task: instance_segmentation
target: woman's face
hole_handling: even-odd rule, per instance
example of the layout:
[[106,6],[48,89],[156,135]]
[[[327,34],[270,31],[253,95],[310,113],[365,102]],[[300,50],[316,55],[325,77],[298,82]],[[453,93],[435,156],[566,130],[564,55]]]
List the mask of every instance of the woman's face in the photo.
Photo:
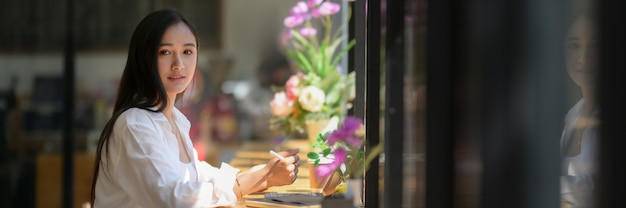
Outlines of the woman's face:
[[195,72],[197,61],[197,47],[196,38],[187,26],[181,22],[171,26],[165,31],[158,50],[158,67],[160,78],[167,93],[170,98],[174,97],[175,99],[176,94],[183,92],[190,83]]
[[565,60],[567,71],[570,77],[578,86],[586,88],[589,87],[593,87],[596,71],[597,73],[597,40],[591,22],[588,18],[579,17],[572,25],[567,34],[565,41]]

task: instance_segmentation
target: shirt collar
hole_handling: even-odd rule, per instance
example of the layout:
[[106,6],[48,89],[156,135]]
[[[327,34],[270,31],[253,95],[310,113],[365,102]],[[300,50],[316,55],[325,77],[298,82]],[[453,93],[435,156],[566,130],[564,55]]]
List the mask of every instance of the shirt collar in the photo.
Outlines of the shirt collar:
[[[175,118],[177,124],[181,124],[184,125],[185,128],[189,128],[190,126],[190,122],[187,120],[185,115],[175,106],[172,108],[172,112]],[[155,112],[155,114],[154,119],[157,120],[163,121],[167,121],[167,119],[163,113],[161,112]],[[156,111],[159,109],[155,106],[151,107],[146,108],[152,111]]]

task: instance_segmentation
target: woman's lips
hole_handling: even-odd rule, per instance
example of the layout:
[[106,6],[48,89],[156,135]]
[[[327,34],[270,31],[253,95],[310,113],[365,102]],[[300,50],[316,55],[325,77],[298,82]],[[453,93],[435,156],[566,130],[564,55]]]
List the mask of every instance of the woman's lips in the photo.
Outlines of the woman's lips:
[[175,81],[184,80],[185,78],[185,76],[171,76],[173,77],[168,77],[169,80]]

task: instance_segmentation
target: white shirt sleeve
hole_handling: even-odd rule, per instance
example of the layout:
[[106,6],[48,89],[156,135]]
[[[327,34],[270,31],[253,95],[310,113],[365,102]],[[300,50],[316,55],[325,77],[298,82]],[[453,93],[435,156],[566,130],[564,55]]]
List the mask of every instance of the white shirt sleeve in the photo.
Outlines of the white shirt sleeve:
[[592,176],[561,176],[561,195],[562,199],[571,203],[577,206],[581,206],[585,207],[591,205],[593,200],[593,194],[594,186]]
[[[561,157],[561,175],[560,179],[561,189],[561,196],[562,200],[567,201],[578,207],[587,207],[592,206],[594,194],[596,176],[597,140],[599,137],[597,126],[585,126],[581,140],[580,152],[577,156],[569,157],[563,156],[563,152]],[[566,145],[572,137],[570,135],[574,130],[576,123],[580,116],[580,110],[585,100],[581,99],[570,109],[565,117],[565,124],[561,138],[561,149],[564,151]],[[594,116],[590,119],[598,118]]]
[[159,135],[159,127],[150,121],[144,122],[130,122],[123,126],[116,125],[115,136],[110,138],[118,145],[113,145],[109,148],[119,148],[118,157],[112,156],[118,160],[109,162],[112,177],[118,184],[121,189],[141,207],[202,207],[233,206],[238,199],[232,189],[235,182],[235,175],[239,171],[229,166],[221,169],[214,168],[205,163],[201,163],[194,158],[197,165],[198,181],[184,181],[177,164],[180,159],[172,154],[171,146],[165,140],[164,136]]

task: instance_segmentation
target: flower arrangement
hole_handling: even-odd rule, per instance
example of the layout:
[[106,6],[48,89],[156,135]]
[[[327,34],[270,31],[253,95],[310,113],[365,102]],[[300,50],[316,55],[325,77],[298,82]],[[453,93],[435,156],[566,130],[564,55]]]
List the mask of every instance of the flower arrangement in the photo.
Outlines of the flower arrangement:
[[[285,31],[281,36],[286,53],[294,63],[295,68],[300,71],[288,79],[284,87],[275,88],[276,92],[273,99],[270,103],[272,115],[270,129],[279,130],[286,134],[294,134],[303,133],[306,129],[306,121],[328,119],[334,116],[342,117],[345,113],[350,101],[354,96],[354,73],[346,74],[338,65],[343,55],[354,46],[355,40],[350,40],[346,47],[341,48],[341,43],[346,41],[346,37],[340,35],[341,28],[345,27],[345,23],[333,33],[332,29],[333,15],[339,12],[341,8],[340,4],[319,0],[308,0],[307,2],[299,1],[290,11],[289,16],[284,19]],[[318,34],[318,26],[323,30],[322,34]]]
[[[317,143],[314,144],[314,148],[318,150],[307,154],[308,158],[314,160],[315,170],[316,174],[321,177],[325,177],[337,171],[344,181],[347,178],[359,178],[368,168],[371,161],[383,151],[383,143],[379,144],[373,147],[369,147],[365,142],[364,128],[362,120],[348,115],[339,128],[325,135],[320,134],[317,139]],[[321,157],[327,157],[332,154],[334,157],[332,163],[328,165],[318,166]],[[340,167],[345,166],[345,168]]]

